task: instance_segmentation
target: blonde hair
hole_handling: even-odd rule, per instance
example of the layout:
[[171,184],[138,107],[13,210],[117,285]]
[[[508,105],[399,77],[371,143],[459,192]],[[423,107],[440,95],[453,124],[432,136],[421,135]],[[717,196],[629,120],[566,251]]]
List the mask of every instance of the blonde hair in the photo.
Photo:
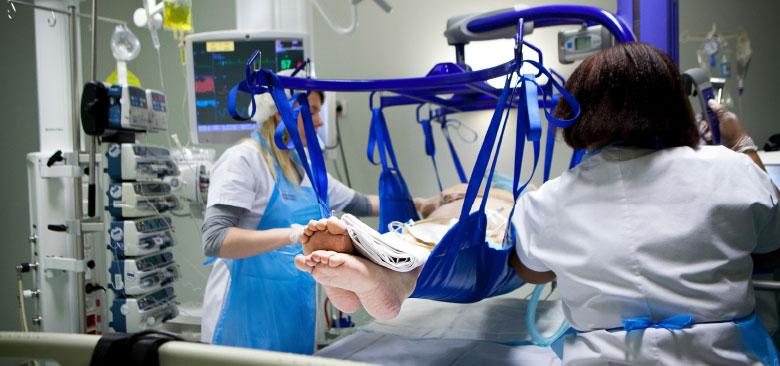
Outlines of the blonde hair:
[[278,164],[282,172],[286,179],[296,185],[299,184],[300,178],[297,170],[290,156],[289,151],[279,149],[274,142],[274,135],[277,121],[274,114],[264,121],[258,131],[260,136],[272,150],[274,156],[272,158],[266,149],[261,146],[259,142],[252,138],[248,139],[254,143],[268,165],[272,175],[276,179],[276,173],[274,159]]

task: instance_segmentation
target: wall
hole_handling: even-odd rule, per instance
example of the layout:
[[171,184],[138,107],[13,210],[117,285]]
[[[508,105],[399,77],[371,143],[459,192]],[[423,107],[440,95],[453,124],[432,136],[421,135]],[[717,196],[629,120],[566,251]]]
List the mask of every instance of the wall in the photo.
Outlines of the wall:
[[[515,1],[392,0],[394,11],[389,16],[367,1],[360,5],[360,26],[354,34],[339,37],[329,29],[316,10],[312,17],[315,54],[319,76],[325,78],[383,78],[424,75],[436,62],[454,61],[454,52],[442,36],[446,19],[452,15],[513,6]],[[3,234],[3,254],[0,258],[0,287],[7,292],[0,300],[0,330],[18,329],[15,299],[10,292],[15,288],[13,266],[29,257],[26,183],[24,157],[26,153],[37,150],[37,102],[35,88],[34,34],[31,11],[20,6],[16,19],[10,23],[3,13],[0,20],[0,109],[4,133],[0,135],[0,156],[7,178],[0,193],[0,201],[5,204],[0,213],[0,230]],[[773,15],[780,14],[778,2],[754,0],[749,4],[724,0],[681,0],[681,31],[706,32],[714,19],[722,30],[733,30],[742,25],[750,34],[754,52],[741,114],[750,132],[761,142],[778,129],[771,109],[780,81],[771,64],[778,57],[771,36],[778,34]],[[430,162],[423,154],[423,138],[413,116],[413,109],[400,107],[387,110],[387,117],[402,170],[413,194],[420,196],[436,194],[437,189]],[[340,94],[347,107],[342,129],[348,163],[354,187],[362,192],[375,193],[378,169],[368,164],[364,155],[369,116],[366,93]],[[177,284],[177,293],[184,304],[194,305],[200,302],[208,270],[201,265],[200,220],[176,218],[177,246],[174,250],[185,278]],[[177,133],[185,145],[189,139],[185,103],[184,77],[177,47],[169,32],[161,32],[161,57],[164,80],[170,104],[171,133]],[[198,32],[234,28],[234,2],[194,0],[193,24]],[[147,31],[130,26],[142,43],[141,56],[127,65],[147,87],[160,88],[157,58]],[[496,41],[469,45],[466,50],[467,62],[476,69],[503,63],[511,57],[511,41]],[[541,30],[528,38],[544,49],[547,63],[567,75],[572,70],[571,66],[557,68],[555,48],[556,30]],[[107,41],[114,27],[102,23],[99,27],[98,77],[105,78],[114,67]],[[131,21],[132,10],[141,5],[141,1],[100,1],[99,14]],[[443,138],[435,131],[439,165],[445,185],[457,182]],[[455,144],[467,169],[472,166],[479,143],[468,144],[455,138]],[[458,117],[481,134],[491,117],[488,111]],[[347,1],[325,2],[328,11],[343,25],[348,22]],[[553,171],[561,171],[567,165],[570,151],[558,140]],[[510,173],[513,143],[508,143],[502,153],[500,171]],[[695,62],[688,44],[681,51],[683,68],[693,66]],[[585,2],[614,11],[614,2],[610,0]],[[168,145],[167,139],[161,136],[149,136],[149,143]],[[88,26],[82,25],[82,45],[89,45]],[[531,157],[526,157],[523,176],[528,176]],[[553,1],[525,1],[531,5],[549,4]],[[89,1],[82,3],[82,12],[89,12]],[[84,48],[84,60],[90,59]],[[86,63],[83,75],[89,75]],[[538,171],[534,181],[538,181],[541,175]]]
[[[734,98],[734,102],[730,109],[737,111],[746,128],[760,148],[770,136],[780,132],[777,113],[772,106],[776,105],[780,91],[780,73],[777,68],[777,61],[780,57],[780,50],[776,44],[776,37],[780,32],[775,18],[780,12],[780,2],[768,0],[756,0],[741,2],[725,0],[680,0],[680,35],[687,31],[691,34],[707,34],[715,22],[720,33],[734,33],[744,29],[749,35],[753,52],[745,83],[745,90],[740,102],[737,97],[735,76],[728,81],[727,88]],[[696,50],[702,46],[700,40],[680,44],[680,63],[683,70],[698,66]],[[735,50],[735,40],[727,40],[731,49]],[[733,60],[732,69],[736,71]]]
[[7,19],[4,8],[0,23],[0,86],[0,123],[4,131],[0,135],[0,157],[4,178],[0,192],[0,200],[3,204],[0,210],[0,231],[2,235],[0,262],[0,287],[5,295],[0,298],[0,330],[19,330],[19,324],[15,293],[16,289],[15,264],[28,261],[30,257],[27,188],[26,153],[38,150],[38,127],[37,118],[36,79],[33,13],[26,8],[18,7],[18,11],[13,21]]

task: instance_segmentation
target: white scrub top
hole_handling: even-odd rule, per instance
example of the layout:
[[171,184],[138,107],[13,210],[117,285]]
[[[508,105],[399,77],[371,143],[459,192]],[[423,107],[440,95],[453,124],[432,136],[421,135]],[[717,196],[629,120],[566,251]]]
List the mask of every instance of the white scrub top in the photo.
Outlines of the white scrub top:
[[[248,139],[227,149],[214,165],[211,175],[208,196],[208,207],[219,204],[245,208],[246,212],[239,219],[238,227],[253,230],[258,226],[275,186],[275,179],[266,161],[260,153],[258,144]],[[201,341],[210,343],[230,284],[230,276],[228,268],[222,260],[216,260],[208,279],[204,295],[201,336]],[[356,192],[328,174],[328,193],[331,210],[340,211],[353,199]],[[304,175],[302,186],[311,186],[310,180]]]
[[555,271],[563,302],[565,315],[575,329],[590,332],[567,337],[564,349],[564,364],[749,364],[761,364],[747,357],[734,323],[697,324],[684,330],[650,329],[632,332],[602,330],[621,326],[624,318],[646,316],[657,322],[674,315],[691,314],[697,322],[730,320],[753,313],[755,299],[750,280],[752,267],[751,252],[764,253],[780,248],[780,217],[777,193],[767,174],[759,169],[747,156],[733,152],[723,147],[671,148],[658,151],[611,147],[584,160],[582,164],[521,198],[513,220],[517,233],[516,250],[521,261],[533,271]]

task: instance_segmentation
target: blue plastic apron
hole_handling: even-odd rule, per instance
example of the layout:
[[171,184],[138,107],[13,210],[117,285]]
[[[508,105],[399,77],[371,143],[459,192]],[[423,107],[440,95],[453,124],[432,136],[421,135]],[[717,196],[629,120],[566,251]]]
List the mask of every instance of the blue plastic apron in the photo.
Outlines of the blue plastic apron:
[[[230,283],[222,310],[214,331],[213,344],[306,354],[311,354],[314,350],[316,307],[315,282],[309,274],[296,269],[293,262],[295,255],[303,253],[300,244],[290,244],[273,251],[242,259],[222,259],[230,271]],[[310,220],[321,218],[320,207],[313,189],[297,186],[286,179],[277,162],[275,162],[276,179],[275,188],[256,230],[286,228],[294,223],[305,224]],[[266,150],[271,152],[264,140],[255,132],[253,136]]]
[[368,160],[376,165],[374,158],[374,151],[378,150],[382,170],[380,174],[378,190],[380,203],[379,212],[379,232],[384,233],[388,231],[388,224],[394,221],[406,222],[410,220],[420,220],[407,186],[401,174],[393,149],[385,119],[380,108],[373,108],[367,149]]
[[[671,331],[689,328],[695,324],[734,323],[738,329],[746,352],[760,361],[767,366],[776,366],[780,364],[775,346],[763,324],[754,312],[747,316],[733,320],[706,322],[695,322],[692,315],[679,315],[670,317],[654,324],[649,317],[640,317],[623,319],[623,327],[608,329],[610,331],[642,331],[648,328],[654,328],[667,329]],[[579,331],[570,327],[569,330],[560,336],[551,346],[554,352],[562,359],[563,355],[564,341],[567,336],[575,336],[580,333],[587,333],[587,331]]]
[[[271,252],[244,259],[225,260],[231,274],[231,283],[213,337],[212,343],[306,354],[313,354],[316,311],[316,303],[314,281],[309,274],[299,271],[294,266],[293,257],[303,251],[299,246],[291,244]],[[251,94],[270,93],[281,116],[283,125],[295,151],[293,158],[304,170],[313,187],[298,187],[286,180],[276,163],[277,179],[273,194],[257,229],[288,227],[294,223],[305,224],[310,220],[329,216],[327,189],[328,179],[321,150],[316,142],[304,147],[298,128],[297,117],[301,116],[307,141],[317,141],[316,135],[306,94],[297,94],[288,99],[278,77],[270,69],[262,69],[257,74],[257,78],[263,78],[268,88],[260,87],[256,80],[253,85],[244,80],[231,89],[228,100],[229,113],[235,118],[242,118],[236,107],[236,98],[239,91]],[[265,141],[254,134],[265,150],[270,150]],[[249,66],[256,56],[257,52],[247,65],[247,76],[251,71]],[[252,109],[250,116],[255,112],[254,98],[251,98]],[[281,145],[277,133],[275,143]],[[292,108],[297,101],[299,107]],[[310,154],[307,158],[305,147]]]

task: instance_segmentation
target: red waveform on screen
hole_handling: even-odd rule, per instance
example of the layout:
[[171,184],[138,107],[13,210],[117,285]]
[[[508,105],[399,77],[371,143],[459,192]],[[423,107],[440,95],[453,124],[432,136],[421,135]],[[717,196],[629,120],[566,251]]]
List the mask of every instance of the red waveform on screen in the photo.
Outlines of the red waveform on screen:
[[201,80],[195,80],[195,89],[196,93],[206,93],[215,91],[215,85],[213,76],[206,76]]

